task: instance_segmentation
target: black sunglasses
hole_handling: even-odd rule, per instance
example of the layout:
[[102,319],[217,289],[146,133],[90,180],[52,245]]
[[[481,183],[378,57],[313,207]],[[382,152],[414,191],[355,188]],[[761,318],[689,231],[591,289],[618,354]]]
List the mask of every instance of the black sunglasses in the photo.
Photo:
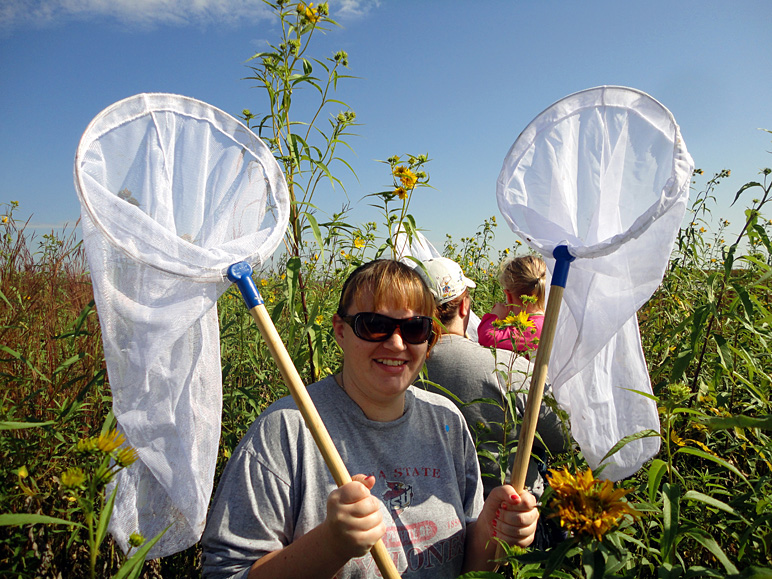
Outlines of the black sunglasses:
[[338,314],[344,321],[351,326],[356,336],[363,340],[370,342],[382,342],[387,340],[399,326],[402,339],[408,344],[420,344],[428,341],[433,336],[432,325],[432,318],[425,316],[417,316],[401,319],[397,319],[376,313],[368,312],[362,312],[352,315]]

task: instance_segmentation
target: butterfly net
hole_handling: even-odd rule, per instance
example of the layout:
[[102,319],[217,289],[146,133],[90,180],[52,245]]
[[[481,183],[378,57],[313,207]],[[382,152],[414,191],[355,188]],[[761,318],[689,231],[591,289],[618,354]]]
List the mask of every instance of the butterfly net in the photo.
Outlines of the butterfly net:
[[241,123],[216,108],[190,98],[165,94],[142,94],[118,102],[100,113],[90,124],[79,143],[75,161],[75,183],[81,205],[83,234],[101,328],[115,417],[129,444],[137,449],[139,459],[115,478],[118,490],[109,531],[126,552],[130,534],[137,532],[149,539],[170,528],[148,554],[150,558],[166,556],[197,543],[203,530],[212,488],[219,440],[222,399],[217,299],[229,286],[225,272],[232,263],[244,260],[259,268],[279,245],[288,220],[288,194],[283,175],[267,147]]
[[[401,225],[395,234],[394,243],[397,255],[403,263],[405,263],[411,267],[415,267],[417,264],[411,257],[416,259],[422,262],[426,260],[443,256],[440,253],[426,237],[420,231],[415,230],[412,236],[408,235],[404,228]],[[478,342],[478,328],[481,321],[474,311],[470,311],[469,320],[466,331],[466,337],[473,341]]]
[[[600,87],[573,94],[552,105],[529,124],[507,154],[497,184],[498,207],[513,231],[546,259],[551,272],[554,268],[553,249],[564,244],[576,259],[570,267],[551,357],[549,372],[555,398],[570,414],[572,432],[591,468],[597,468],[608,451],[622,439],[650,429],[659,432],[657,406],[650,396],[652,392],[635,315],[661,282],[686,207],[693,165],[672,114],[653,98],[637,90],[620,87]],[[616,480],[629,476],[659,450],[659,437],[646,437],[631,441],[606,461],[603,476]]]

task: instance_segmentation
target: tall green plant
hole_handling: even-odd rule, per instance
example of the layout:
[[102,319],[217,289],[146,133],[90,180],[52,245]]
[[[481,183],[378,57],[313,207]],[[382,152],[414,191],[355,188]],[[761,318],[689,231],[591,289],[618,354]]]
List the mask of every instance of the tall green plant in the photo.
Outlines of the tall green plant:
[[[243,111],[244,118],[268,144],[284,171],[291,201],[289,227],[284,241],[289,258],[288,267],[298,291],[292,295],[299,301],[288,304],[297,317],[301,326],[308,327],[311,320],[307,282],[301,271],[301,258],[304,247],[304,238],[310,230],[319,247],[319,253],[324,251],[321,232],[314,211],[314,197],[321,182],[326,180],[332,188],[343,184],[333,173],[333,165],[340,164],[354,172],[350,165],[337,153],[340,145],[351,148],[346,139],[351,136],[349,129],[355,125],[356,115],[345,103],[332,97],[341,79],[352,78],[341,71],[348,66],[348,55],[342,50],[323,60],[310,56],[310,45],[315,34],[338,24],[329,17],[328,3],[317,5],[276,0],[268,3],[280,24],[280,39],[274,44],[269,44],[270,50],[259,52],[249,59],[252,75],[246,78],[257,82],[257,87],[264,90],[268,98],[267,111],[256,115],[247,109]],[[302,121],[296,114],[296,98],[304,88],[317,98],[311,103],[303,102],[300,106],[309,114]],[[311,334],[306,334],[311,377],[318,378],[318,369],[314,362],[314,342]]]

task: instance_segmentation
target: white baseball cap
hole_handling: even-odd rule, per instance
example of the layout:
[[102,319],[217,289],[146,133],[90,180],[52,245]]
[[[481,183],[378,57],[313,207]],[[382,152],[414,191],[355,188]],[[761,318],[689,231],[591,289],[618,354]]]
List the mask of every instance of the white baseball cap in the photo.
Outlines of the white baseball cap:
[[467,288],[476,288],[476,283],[465,276],[460,266],[452,260],[442,257],[422,260],[423,268],[419,265],[414,268],[421,276],[434,296],[437,306],[446,303],[462,295]]

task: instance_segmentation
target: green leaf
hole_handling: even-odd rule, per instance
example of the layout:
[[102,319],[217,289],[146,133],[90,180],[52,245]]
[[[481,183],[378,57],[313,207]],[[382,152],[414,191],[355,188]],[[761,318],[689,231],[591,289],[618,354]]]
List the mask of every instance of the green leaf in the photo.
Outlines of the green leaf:
[[82,524],[67,520],[39,514],[11,513],[9,514],[0,514],[0,526],[17,526],[35,524],[60,524],[72,526],[82,527]]
[[683,454],[691,454],[716,463],[726,468],[738,476],[747,484],[752,487],[751,483],[748,480],[738,469],[726,461],[720,458],[698,449],[690,447],[680,447],[674,454],[682,453]]
[[298,290],[300,272],[302,264],[299,257],[296,256],[289,259],[287,263],[287,288],[288,286],[287,300],[290,306],[295,303],[295,297]]
[[732,507],[724,502],[712,497],[696,491],[690,490],[683,495],[683,500],[695,500],[731,514],[743,519],[745,518]]
[[681,579],[682,575],[682,570],[679,566],[675,566],[669,563],[663,563],[658,569],[658,573],[657,575],[658,579]]
[[7,304],[9,308],[12,308],[12,305],[6,297],[2,291],[0,291],[0,298]]
[[552,576],[553,572],[558,569],[570,551],[579,544],[578,538],[570,538],[570,539],[563,541],[549,551],[550,556],[544,566],[544,572],[541,579],[547,579]]
[[46,382],[50,382],[50,380],[34,367],[30,361],[26,359],[23,355],[16,351],[4,345],[0,345],[0,350],[5,352],[9,354],[20,361],[25,363],[30,369],[42,379]]
[[675,361],[674,361],[670,376],[670,383],[678,382],[681,380],[694,355],[693,349],[689,348],[680,351],[677,356]]
[[79,352],[79,353],[69,358],[61,364],[54,370],[53,374],[57,374],[71,365],[85,357],[85,352]]
[[726,430],[738,427],[743,428],[759,428],[763,430],[772,430],[772,414],[760,417],[753,417],[742,415],[737,415],[730,417],[725,417],[706,418],[700,421],[713,430]]
[[772,568],[766,567],[765,568],[752,566],[745,569],[742,572],[735,576],[731,576],[731,579],[772,579]]
[[728,573],[738,573],[736,566],[732,563],[713,537],[702,529],[696,528],[689,531],[687,534],[706,548],[724,567]]
[[759,187],[764,189],[760,183],[756,182],[748,182],[741,187],[736,194],[734,199],[730,205],[731,206],[737,201],[742,193],[746,190],[755,187]]
[[103,541],[107,531],[109,521],[112,515],[113,508],[118,488],[117,483],[114,487],[112,492],[100,514],[96,532],[96,548],[99,548]]
[[651,429],[647,429],[642,431],[626,436],[617,442],[606,454],[599,463],[603,463],[607,459],[612,456],[627,444],[635,440],[638,440],[642,438],[653,437],[660,437],[660,433]]
[[171,526],[169,526],[152,539],[141,546],[137,551],[120,569],[113,577],[113,579],[133,579],[138,577],[137,567],[140,572],[144,564],[145,558],[150,549],[155,545]]
[[731,361],[731,349],[725,338],[714,333],[713,337],[718,347],[717,352],[720,359],[722,365],[725,369],[729,369]]
[[663,561],[670,562],[674,560],[676,540],[678,535],[679,527],[680,496],[681,490],[679,486],[665,483],[662,490],[663,500],[663,532],[660,541],[660,549]]
[[602,552],[599,548],[594,548],[592,546],[585,548],[582,554],[582,563],[584,570],[586,579],[603,579],[606,573],[606,562]]
[[0,431],[7,430],[16,430],[40,427],[44,426],[48,426],[56,423],[56,421],[34,422],[22,422],[4,421],[0,421]]
[[659,459],[654,459],[648,471],[648,495],[650,503],[654,503],[656,499],[656,494],[659,488],[662,479],[668,468],[667,463]]
[[323,262],[325,261],[324,252],[324,248],[322,235],[317,221],[314,215],[305,211],[305,215],[308,221],[320,250],[319,259]]
[[90,333],[81,331],[82,326],[89,315],[95,312],[95,301],[92,299],[83,309],[69,330],[62,334],[53,337],[56,339],[60,339],[82,335],[88,335]]

